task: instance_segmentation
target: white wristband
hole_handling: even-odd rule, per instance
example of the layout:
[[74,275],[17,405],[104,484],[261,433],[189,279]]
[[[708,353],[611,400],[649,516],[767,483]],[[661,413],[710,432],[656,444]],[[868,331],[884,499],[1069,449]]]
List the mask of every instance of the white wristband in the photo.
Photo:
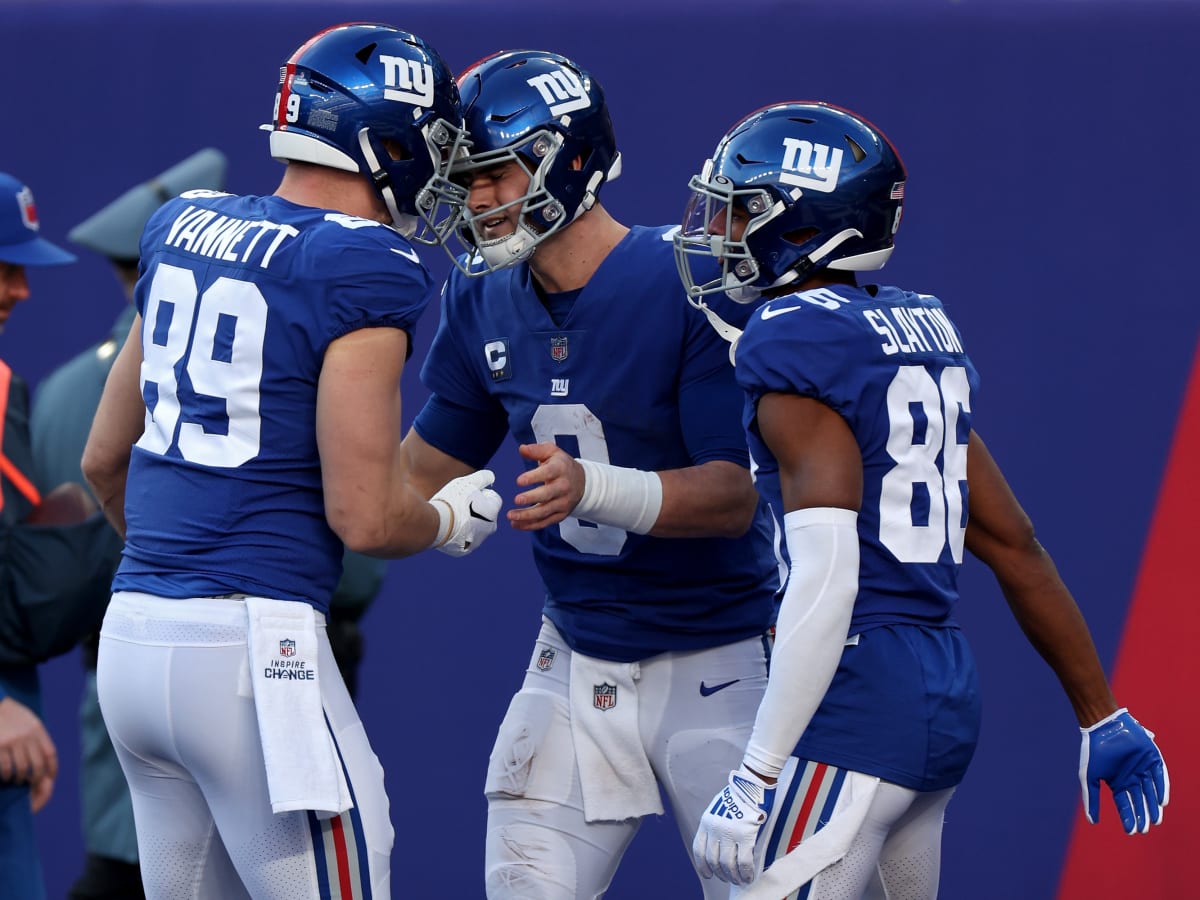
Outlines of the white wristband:
[[430,548],[437,548],[443,546],[449,538],[453,529],[455,517],[453,509],[449,503],[442,499],[436,498],[428,502],[439,515],[439,525],[436,537]]
[[657,473],[631,468],[618,467],[589,460],[578,459],[585,472],[584,494],[570,515],[599,524],[613,526],[639,534],[647,534],[657,521],[662,505],[662,483]]

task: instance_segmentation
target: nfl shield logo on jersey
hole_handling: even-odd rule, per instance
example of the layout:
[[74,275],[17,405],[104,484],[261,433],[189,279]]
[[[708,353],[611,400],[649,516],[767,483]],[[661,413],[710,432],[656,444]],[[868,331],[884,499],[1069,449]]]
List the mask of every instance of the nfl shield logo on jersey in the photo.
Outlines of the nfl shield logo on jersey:
[[548,671],[553,666],[556,656],[556,651],[552,648],[544,648],[540,653],[536,664],[538,669],[542,671]]
[[296,644],[294,640],[290,639],[282,639],[279,643],[279,655],[286,658],[293,657],[296,653]]
[[602,710],[607,710],[615,707],[617,700],[617,686],[607,683],[594,685],[593,703],[595,708]]
[[568,357],[568,338],[565,336],[559,336],[550,338],[551,348],[551,358],[557,362],[562,362]]

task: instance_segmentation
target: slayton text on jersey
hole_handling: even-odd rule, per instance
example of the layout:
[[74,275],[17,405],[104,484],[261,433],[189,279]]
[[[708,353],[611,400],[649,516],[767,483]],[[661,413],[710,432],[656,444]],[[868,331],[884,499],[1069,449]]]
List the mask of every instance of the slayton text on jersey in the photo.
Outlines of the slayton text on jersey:
[[862,310],[862,314],[876,332],[886,339],[881,345],[882,351],[889,356],[898,353],[953,353],[962,354],[964,350],[944,311],[938,308],[906,307],[888,307]]

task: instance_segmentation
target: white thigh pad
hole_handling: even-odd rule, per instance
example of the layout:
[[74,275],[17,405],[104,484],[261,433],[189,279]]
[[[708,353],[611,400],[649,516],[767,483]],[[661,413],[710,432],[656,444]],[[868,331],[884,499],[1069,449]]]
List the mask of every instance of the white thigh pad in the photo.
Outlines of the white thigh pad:
[[513,697],[497,735],[490,758],[485,785],[485,795],[532,799],[562,804],[570,798],[575,781],[575,759],[567,700],[559,695],[539,690],[523,689]]

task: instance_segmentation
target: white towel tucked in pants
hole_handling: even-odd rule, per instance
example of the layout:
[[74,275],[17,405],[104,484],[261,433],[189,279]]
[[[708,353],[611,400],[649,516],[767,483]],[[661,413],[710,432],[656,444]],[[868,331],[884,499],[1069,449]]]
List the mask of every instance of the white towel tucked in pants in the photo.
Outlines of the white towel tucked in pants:
[[657,781],[644,749],[639,727],[638,664],[603,661],[575,652],[571,654],[570,684],[571,726],[582,792],[586,821],[616,821],[664,813]]
[[309,604],[254,597],[245,599],[248,615],[251,679],[272,808],[275,813],[312,809],[322,819],[348,811],[353,805],[337,751],[325,719],[319,682],[315,611]]

